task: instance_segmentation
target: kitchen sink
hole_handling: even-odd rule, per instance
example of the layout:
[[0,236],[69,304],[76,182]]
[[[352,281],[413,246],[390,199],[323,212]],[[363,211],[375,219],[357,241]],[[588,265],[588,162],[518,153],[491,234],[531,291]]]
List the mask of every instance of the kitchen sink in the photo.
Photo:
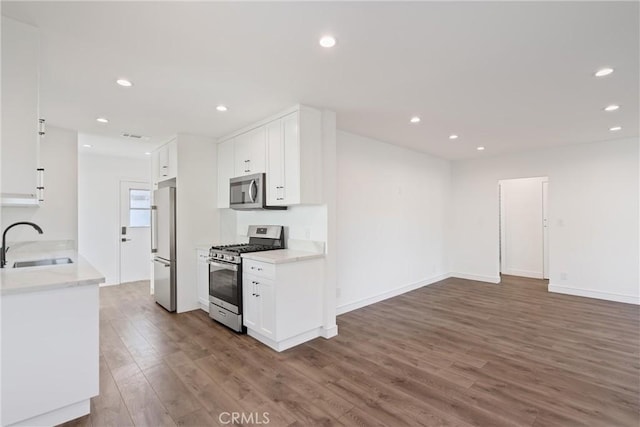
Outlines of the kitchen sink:
[[39,266],[57,265],[74,263],[71,259],[67,257],[63,257],[61,258],[57,258],[45,259],[29,261],[23,261],[15,262],[13,265],[14,268],[30,267]]

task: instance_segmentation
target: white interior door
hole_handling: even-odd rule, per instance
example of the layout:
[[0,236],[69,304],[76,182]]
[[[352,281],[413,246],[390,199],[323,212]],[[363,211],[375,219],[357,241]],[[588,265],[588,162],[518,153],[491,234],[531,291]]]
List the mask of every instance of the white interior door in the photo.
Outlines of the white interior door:
[[542,186],[542,198],[543,220],[543,279],[549,279],[549,240],[548,236],[549,232],[548,227],[549,222],[548,219],[548,181],[543,181]]
[[120,252],[120,283],[142,280],[150,280],[149,258],[151,251],[150,243],[151,201],[151,191],[149,183],[145,182],[121,181],[120,186],[120,226],[119,230]]

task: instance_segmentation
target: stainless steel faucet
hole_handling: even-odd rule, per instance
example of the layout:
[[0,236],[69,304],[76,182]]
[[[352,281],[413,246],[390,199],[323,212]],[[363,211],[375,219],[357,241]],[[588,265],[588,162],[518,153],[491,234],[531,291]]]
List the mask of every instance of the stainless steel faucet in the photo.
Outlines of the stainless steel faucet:
[[14,227],[20,225],[28,225],[33,227],[39,234],[43,234],[41,227],[34,223],[30,222],[17,222],[7,227],[4,231],[2,237],[2,247],[0,253],[0,268],[4,268],[6,264],[6,253],[8,248],[6,246],[6,235],[9,230]]

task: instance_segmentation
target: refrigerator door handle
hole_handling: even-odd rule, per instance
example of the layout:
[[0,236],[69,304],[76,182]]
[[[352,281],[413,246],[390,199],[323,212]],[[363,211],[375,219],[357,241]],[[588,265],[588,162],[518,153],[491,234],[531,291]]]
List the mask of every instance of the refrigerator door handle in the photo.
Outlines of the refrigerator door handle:
[[172,263],[164,261],[157,258],[156,257],[153,261],[161,264],[166,267],[170,267]]
[[153,205],[151,207],[151,234],[150,232],[151,238],[151,253],[157,253],[157,206]]

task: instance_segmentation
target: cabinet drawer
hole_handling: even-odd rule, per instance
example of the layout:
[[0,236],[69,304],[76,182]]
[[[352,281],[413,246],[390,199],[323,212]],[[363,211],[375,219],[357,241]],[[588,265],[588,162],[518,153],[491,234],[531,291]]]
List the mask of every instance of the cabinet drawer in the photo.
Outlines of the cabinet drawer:
[[271,279],[275,279],[275,265],[273,264],[256,261],[255,260],[243,259],[243,273]]
[[[273,279],[267,278],[253,274],[243,273],[243,287],[246,289],[253,289],[249,287],[251,287],[254,285],[261,286],[259,285],[269,286],[273,287],[275,283]],[[255,289],[258,291],[258,288]]]

